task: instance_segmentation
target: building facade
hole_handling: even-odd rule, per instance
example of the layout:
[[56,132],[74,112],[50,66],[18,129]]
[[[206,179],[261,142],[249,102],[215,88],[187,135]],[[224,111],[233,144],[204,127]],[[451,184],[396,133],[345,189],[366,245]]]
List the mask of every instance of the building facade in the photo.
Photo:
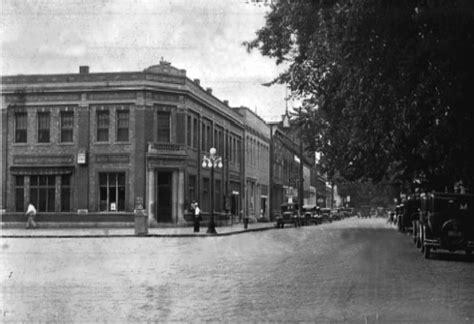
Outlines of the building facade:
[[194,200],[199,202],[205,218],[211,209],[210,170],[201,167],[202,157],[214,146],[223,160],[223,169],[215,169],[214,186],[214,208],[218,220],[231,213],[237,214],[242,207],[244,185],[243,172],[244,127],[241,116],[212,94],[212,89],[201,87],[200,81],[187,78],[185,70],[178,69],[163,61],[142,71],[109,73],[90,73],[88,67],[81,67],[79,73],[48,75],[2,76],[2,193],[0,202],[5,218],[23,213],[28,200],[33,202],[41,214],[47,218],[110,220],[132,215],[135,208],[146,208],[150,223],[170,223],[177,224],[186,222],[190,203]]
[[[271,149],[270,158],[271,162],[270,173],[271,220],[279,212],[280,204],[288,202],[298,202],[300,190],[304,193],[301,200],[304,205],[315,204],[317,200],[315,177],[313,176],[315,168],[315,162],[311,155],[302,148],[301,143],[300,129],[298,125],[291,122],[286,114],[280,122],[269,123],[271,134]],[[300,185],[300,177],[302,181]]]
[[244,168],[244,207],[243,211],[244,215],[254,219],[269,219],[269,197],[270,175],[270,126],[260,117],[255,113],[246,107],[233,108],[242,116],[245,127],[244,136],[245,139],[244,144],[245,157]]

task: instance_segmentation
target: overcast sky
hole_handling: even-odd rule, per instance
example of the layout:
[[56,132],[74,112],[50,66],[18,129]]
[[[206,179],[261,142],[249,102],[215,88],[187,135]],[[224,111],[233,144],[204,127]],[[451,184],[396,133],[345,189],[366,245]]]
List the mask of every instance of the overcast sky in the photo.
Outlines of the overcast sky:
[[285,111],[285,90],[283,86],[263,87],[262,83],[272,80],[283,69],[272,60],[262,56],[257,52],[247,53],[241,42],[253,39],[257,30],[265,24],[264,16],[269,7],[247,4],[245,0],[15,0],[0,0],[1,12],[1,70],[2,75],[28,74],[77,73],[80,65],[90,65],[90,72],[139,71],[158,63],[162,57],[177,68],[187,70],[187,76],[192,79],[199,78],[203,87],[211,87],[215,96],[222,100],[229,100],[231,106],[248,106],[266,120],[277,120]]

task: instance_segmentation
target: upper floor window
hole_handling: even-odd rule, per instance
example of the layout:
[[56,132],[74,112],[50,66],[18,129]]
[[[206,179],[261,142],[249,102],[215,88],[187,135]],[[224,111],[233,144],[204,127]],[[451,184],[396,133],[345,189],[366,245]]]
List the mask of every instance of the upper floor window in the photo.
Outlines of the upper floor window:
[[61,129],[60,134],[60,140],[62,143],[73,142],[73,135],[74,117],[74,113],[71,111],[61,111],[60,116],[60,125]]
[[38,113],[38,142],[41,143],[48,143],[50,140],[50,113],[48,112],[42,112]]
[[117,141],[128,142],[129,140],[129,112],[128,110],[124,110],[122,111],[117,111]]
[[188,115],[187,117],[186,128],[186,143],[188,146],[192,146],[192,117]]
[[100,142],[107,142],[109,139],[109,112],[108,110],[105,110],[101,111],[97,111],[97,141]]
[[160,142],[165,142],[169,143],[170,141],[170,113],[168,112],[157,112],[157,141]]
[[198,147],[199,135],[198,122],[198,118],[193,118],[193,143],[192,147],[197,149]]
[[15,116],[15,142],[18,143],[26,143],[27,141],[27,113],[16,113]]

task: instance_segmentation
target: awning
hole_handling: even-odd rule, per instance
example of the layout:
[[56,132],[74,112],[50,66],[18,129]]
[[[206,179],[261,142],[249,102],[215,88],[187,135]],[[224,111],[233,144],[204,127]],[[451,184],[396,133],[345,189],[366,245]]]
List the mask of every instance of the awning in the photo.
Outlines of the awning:
[[74,171],[74,166],[12,166],[10,168],[10,172],[15,175],[51,175],[70,174]]

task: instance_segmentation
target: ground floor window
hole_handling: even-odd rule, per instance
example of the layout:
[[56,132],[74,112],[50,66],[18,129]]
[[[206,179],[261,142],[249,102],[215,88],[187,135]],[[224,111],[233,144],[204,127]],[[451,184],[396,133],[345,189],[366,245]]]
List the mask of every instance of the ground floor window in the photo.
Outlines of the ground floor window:
[[[38,212],[49,212],[70,211],[71,189],[71,174],[53,175],[21,175],[15,176],[14,182],[15,184],[15,198],[14,207],[16,212],[23,212],[25,208],[25,203],[27,200],[35,206]],[[58,197],[60,204],[57,204]]]
[[69,211],[71,210],[71,206],[70,202],[71,198],[71,179],[70,181],[71,176],[69,175],[62,175],[61,178],[61,193],[60,197],[61,207],[60,206],[61,211]]
[[25,205],[25,199],[24,195],[25,191],[24,189],[25,181],[24,182],[25,177],[23,176],[15,176],[15,211],[20,212],[24,211]]
[[189,175],[188,182],[188,189],[189,201],[192,202],[196,200],[197,199],[196,194],[196,176],[194,175]]
[[200,205],[201,203],[201,209],[207,212],[211,211],[210,210],[210,179],[208,178],[203,178],[202,192],[201,196],[201,200]]
[[111,173],[99,173],[99,191],[100,211],[125,211],[125,195],[126,191],[125,182],[125,172],[113,172]]
[[44,212],[51,212],[55,211],[55,175],[31,175],[30,178],[30,200],[36,207],[37,211]]
[[214,205],[214,209],[219,212],[222,211],[223,204],[222,197],[221,184],[222,184],[221,180],[216,180],[215,183],[215,188]]

